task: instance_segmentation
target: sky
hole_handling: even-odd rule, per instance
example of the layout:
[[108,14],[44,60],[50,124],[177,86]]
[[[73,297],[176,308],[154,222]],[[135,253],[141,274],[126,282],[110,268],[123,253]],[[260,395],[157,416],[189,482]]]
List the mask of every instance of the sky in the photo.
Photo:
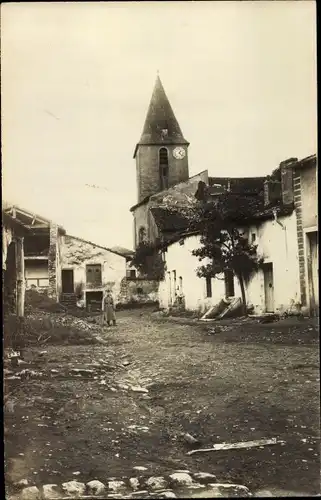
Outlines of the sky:
[[317,131],[316,42],[316,2],[308,1],[264,2],[172,2],[10,3],[1,5],[2,153],[3,198],[63,225],[68,233],[107,246],[118,245],[133,249],[133,217],[128,209],[137,202],[136,170],[133,152],[141,133],[158,70],[166,92],[185,137],[189,142],[189,167],[191,176],[207,168],[211,176],[257,176],[269,174],[281,161],[290,157],[301,158],[316,153]]

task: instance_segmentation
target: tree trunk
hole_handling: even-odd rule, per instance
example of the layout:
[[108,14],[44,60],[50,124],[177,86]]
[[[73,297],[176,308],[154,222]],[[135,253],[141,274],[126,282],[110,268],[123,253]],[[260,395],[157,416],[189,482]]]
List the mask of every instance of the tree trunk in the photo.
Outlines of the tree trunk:
[[241,273],[238,277],[239,282],[241,291],[242,302],[242,306],[243,314],[246,315],[247,308],[246,297],[244,281],[242,274]]

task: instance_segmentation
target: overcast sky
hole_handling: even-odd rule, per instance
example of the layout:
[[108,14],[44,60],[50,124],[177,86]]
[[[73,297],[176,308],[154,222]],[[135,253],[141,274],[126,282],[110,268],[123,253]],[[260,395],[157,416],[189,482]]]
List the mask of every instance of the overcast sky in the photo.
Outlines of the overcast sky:
[[307,156],[316,152],[316,53],[315,2],[305,1],[263,2],[197,2],[88,3],[37,3],[1,4],[2,58],[2,123],[3,197],[60,223],[72,234],[105,245],[133,246],[132,214],[128,210],[137,200],[135,163],[132,157],[135,145],[139,139],[158,69],[166,92],[185,136],[190,142],[189,154],[190,176],[207,168],[212,176],[251,176],[267,174],[286,158]]

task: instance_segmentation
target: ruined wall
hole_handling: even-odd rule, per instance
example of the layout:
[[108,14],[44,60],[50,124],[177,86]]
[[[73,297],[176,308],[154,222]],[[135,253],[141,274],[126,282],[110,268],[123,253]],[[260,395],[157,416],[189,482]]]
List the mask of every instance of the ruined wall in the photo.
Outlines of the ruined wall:
[[159,284],[158,280],[149,280],[141,278],[123,278],[121,285],[121,292],[119,297],[119,301],[122,305],[127,304],[145,304],[154,303],[158,302],[158,292]]
[[150,206],[150,202],[146,202],[146,203],[136,208],[134,212],[134,226],[135,236],[134,247],[136,248],[139,243],[139,232],[141,227],[144,227],[146,231],[146,241],[154,242],[159,235],[159,232],[153,217],[149,210]]
[[[62,236],[60,269],[73,269],[74,273],[74,286],[76,290],[82,289],[83,300],[85,299],[84,292],[90,290],[102,290],[108,288],[112,291],[116,303],[119,297],[121,280],[126,276],[126,260],[125,258],[106,249],[97,246],[92,243],[86,242],[68,235]],[[102,267],[102,285],[93,287],[86,284],[86,264],[100,264]]]

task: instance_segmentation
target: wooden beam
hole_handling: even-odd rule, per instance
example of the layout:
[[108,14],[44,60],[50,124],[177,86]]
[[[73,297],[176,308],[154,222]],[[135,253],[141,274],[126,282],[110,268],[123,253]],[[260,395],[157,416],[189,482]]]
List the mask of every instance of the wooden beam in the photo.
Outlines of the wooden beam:
[[17,316],[21,318],[24,317],[25,288],[25,275],[24,252],[24,246],[23,237],[16,237],[16,262],[17,276],[16,274],[17,282]]

